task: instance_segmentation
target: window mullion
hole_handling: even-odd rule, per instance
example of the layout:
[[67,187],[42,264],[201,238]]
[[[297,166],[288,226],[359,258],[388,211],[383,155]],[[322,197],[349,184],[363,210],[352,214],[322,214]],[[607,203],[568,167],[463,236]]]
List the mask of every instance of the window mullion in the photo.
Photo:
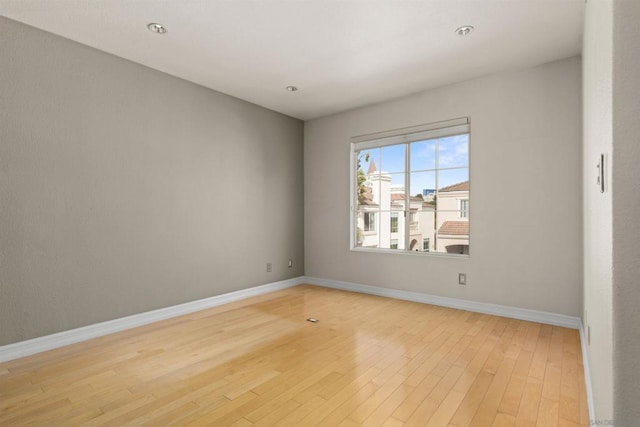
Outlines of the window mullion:
[[404,250],[409,250],[410,234],[410,221],[411,217],[410,212],[410,150],[409,144],[405,144],[405,192],[404,233]]
[[378,203],[376,218],[376,225],[377,247],[381,247],[382,237],[382,233],[383,233],[381,221],[382,217],[382,201],[383,197],[382,190],[382,173],[384,166],[382,157],[382,153],[381,149],[373,150],[377,153],[379,169],[377,172],[378,199],[377,203]]
[[438,232],[438,221],[439,211],[438,207],[439,197],[439,147],[440,143],[438,139],[435,142],[435,189],[435,198],[436,202],[434,208],[434,229],[436,238],[434,240],[434,249],[437,253],[438,247],[438,237],[437,239]]

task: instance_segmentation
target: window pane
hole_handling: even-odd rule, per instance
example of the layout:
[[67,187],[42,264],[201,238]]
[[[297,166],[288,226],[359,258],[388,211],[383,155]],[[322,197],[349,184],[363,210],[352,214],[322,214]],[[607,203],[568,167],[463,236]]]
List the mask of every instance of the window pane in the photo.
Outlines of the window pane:
[[400,144],[380,148],[380,152],[381,158],[378,164],[380,170],[389,173],[400,172],[404,172],[405,168],[405,144]]
[[395,240],[396,248],[403,248],[404,242],[404,215],[398,212],[384,211],[362,211],[358,213],[358,231],[357,238],[358,246],[371,248],[394,249],[392,246]]
[[436,202],[435,206],[438,211],[444,211],[459,212],[460,208],[460,199],[469,199],[469,190],[468,169],[458,169],[438,171],[438,189],[436,197]]
[[460,218],[460,211],[456,210],[452,211],[446,210],[436,210],[436,238],[434,251],[442,253],[461,253],[468,254],[469,236],[469,221],[465,218]]
[[358,211],[356,221],[357,230],[356,231],[356,238],[357,246],[368,247],[379,247],[379,240],[380,218],[379,211],[376,209],[365,208]]
[[444,192],[465,191],[468,193],[469,189],[469,172],[468,168],[461,168],[457,169],[442,170],[438,171],[438,193]]
[[352,214],[354,218],[353,219],[355,226],[353,230],[352,231],[354,239],[354,246],[357,247],[361,247],[363,242],[363,231],[361,227],[360,220],[360,211],[356,211],[352,213]]
[[427,202],[433,201],[436,187],[436,172],[412,172],[410,175],[410,195],[421,199]]
[[468,159],[468,134],[463,135],[453,136],[439,139],[438,168],[463,167],[468,167],[469,162]]
[[[385,202],[381,208],[381,209],[400,210],[404,210],[405,198],[405,173],[384,174],[381,176],[383,193],[385,198]],[[388,187],[385,186],[387,178],[390,180]],[[388,189],[388,192],[384,192],[385,189]]]
[[405,240],[405,223],[404,212],[390,212],[389,234],[390,244],[389,249],[395,249],[404,250]]
[[371,185],[370,178],[374,172],[378,171],[378,166],[380,163],[380,148],[364,150],[358,153],[358,157],[359,169],[364,177],[367,179],[369,185]]
[[411,251],[423,251],[423,245],[424,239],[432,239],[435,235],[435,211],[432,206],[425,203],[422,203],[412,208],[409,214],[409,240],[408,249]]
[[[400,232],[399,212],[381,211],[379,214],[379,247],[385,249],[397,249],[397,245],[402,236],[402,241],[404,236],[404,231]],[[398,225],[397,231],[393,231],[394,222],[397,227]],[[395,240],[396,248],[393,247],[393,243]]]
[[380,149],[368,149],[356,152],[357,163],[356,166],[356,183],[357,206],[373,206],[377,205],[379,201],[374,200],[376,194],[379,194],[380,185],[380,181],[375,173],[376,169],[376,160],[379,164],[380,153]]
[[355,154],[357,154],[358,166],[360,170],[362,170],[365,175],[368,175],[372,169],[378,170],[376,166],[380,164],[380,151],[379,147],[374,149],[368,149],[359,151]]
[[428,141],[424,141],[412,143],[410,145],[410,165],[411,171],[432,170],[436,167],[435,161],[436,155],[436,140],[430,140]]
[[409,223],[409,231],[410,237],[408,249],[412,251],[423,251],[423,242],[425,238],[432,238],[435,233],[435,185],[436,171],[433,172],[415,172],[410,174],[411,195]]

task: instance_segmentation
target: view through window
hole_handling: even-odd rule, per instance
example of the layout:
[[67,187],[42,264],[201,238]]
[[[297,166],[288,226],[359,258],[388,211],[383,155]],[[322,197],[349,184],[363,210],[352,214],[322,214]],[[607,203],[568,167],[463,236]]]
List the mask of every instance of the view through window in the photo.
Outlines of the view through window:
[[380,249],[432,253],[469,254],[470,183],[469,178],[469,129],[466,125],[386,138],[375,139],[352,144],[353,171],[355,175],[354,184],[352,232],[353,248]]

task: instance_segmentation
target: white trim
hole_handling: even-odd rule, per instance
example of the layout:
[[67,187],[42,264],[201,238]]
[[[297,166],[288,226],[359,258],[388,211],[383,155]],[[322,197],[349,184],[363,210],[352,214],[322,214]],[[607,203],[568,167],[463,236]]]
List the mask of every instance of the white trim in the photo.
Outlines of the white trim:
[[351,138],[351,143],[357,145],[363,149],[377,148],[381,146],[399,143],[414,142],[426,139],[431,139],[446,136],[452,136],[461,133],[468,133],[470,122],[469,117],[463,117],[461,118],[397,129],[363,135],[355,136]]
[[[434,257],[465,260],[470,259],[470,254],[461,254],[441,252],[433,252],[415,251],[399,249],[395,250],[383,248],[354,247],[352,247],[349,251],[357,252],[361,252],[375,254],[387,254],[408,256],[416,256],[423,257],[428,255]],[[460,236],[453,236],[461,239]],[[451,239],[448,236],[447,239]]]
[[[451,136],[467,134],[470,146],[470,117],[463,117],[455,119],[405,128],[352,137],[350,145],[350,199],[349,242],[351,251],[361,249],[357,244],[359,214],[362,208],[358,203],[358,173],[359,153],[364,150],[399,145],[405,145],[404,156],[405,166],[403,171],[405,184],[405,207],[403,211],[405,216],[404,232],[405,236],[405,247],[393,250],[394,254],[404,255],[415,252],[421,256],[432,256],[438,252],[409,251],[410,233],[410,176],[414,171],[410,169],[411,155],[409,147],[411,143]],[[433,169],[427,169],[435,173],[435,192],[438,193],[439,184],[438,171],[446,170],[467,169],[470,173],[470,163],[466,166],[440,168],[439,161],[440,143],[435,143],[435,164]],[[372,247],[367,251],[376,252],[384,252],[377,248]],[[383,233],[380,226],[374,231],[378,234]],[[460,205],[455,212],[460,218]],[[382,176],[380,171],[377,176],[378,181]],[[382,213],[381,205],[376,209]],[[465,199],[469,200],[469,190]],[[466,220],[470,219],[468,210]],[[469,236],[465,239],[461,238],[460,240],[469,240]],[[465,192],[459,191],[460,195]]]
[[263,294],[299,285],[305,281],[301,277],[286,280],[253,287],[181,304],[90,325],[2,346],[0,346],[0,363],[53,349],[143,325],[209,308]]
[[408,291],[378,287],[354,283],[311,277],[307,277],[300,283],[304,283],[338,289],[387,297],[459,309],[487,314],[547,324],[575,329],[579,329],[581,322],[579,317],[507,306],[432,295]]
[[542,323],[571,328],[580,330],[588,401],[591,420],[593,418],[593,400],[585,340],[580,318],[552,313],[459,299],[353,283],[305,276],[253,287],[233,292],[108,321],[11,344],[0,346],[0,363],[128,329],[255,296],[303,284],[308,284],[423,303]]
[[595,412],[593,398],[593,392],[591,379],[590,372],[590,365],[589,365],[586,334],[584,330],[583,322],[581,322],[579,327],[582,355],[584,376],[587,400],[589,415],[589,420],[595,420]]
[[349,175],[350,179],[350,199],[349,203],[350,229],[349,227],[350,236],[349,240],[350,248],[356,247],[357,231],[357,210],[353,204],[357,184],[357,155],[353,148],[350,152],[350,168],[355,168],[356,170],[352,170]]

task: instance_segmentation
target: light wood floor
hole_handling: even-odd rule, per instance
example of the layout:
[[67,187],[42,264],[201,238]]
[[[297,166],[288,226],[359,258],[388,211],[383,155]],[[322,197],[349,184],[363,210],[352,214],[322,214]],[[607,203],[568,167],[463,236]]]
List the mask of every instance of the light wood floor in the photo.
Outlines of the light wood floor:
[[[0,425],[110,425],[321,426],[502,426],[517,425],[566,426],[589,425],[579,338],[575,330],[408,302],[309,286],[297,287],[133,329],[0,365]],[[308,316],[320,319],[316,325],[305,321]]]

